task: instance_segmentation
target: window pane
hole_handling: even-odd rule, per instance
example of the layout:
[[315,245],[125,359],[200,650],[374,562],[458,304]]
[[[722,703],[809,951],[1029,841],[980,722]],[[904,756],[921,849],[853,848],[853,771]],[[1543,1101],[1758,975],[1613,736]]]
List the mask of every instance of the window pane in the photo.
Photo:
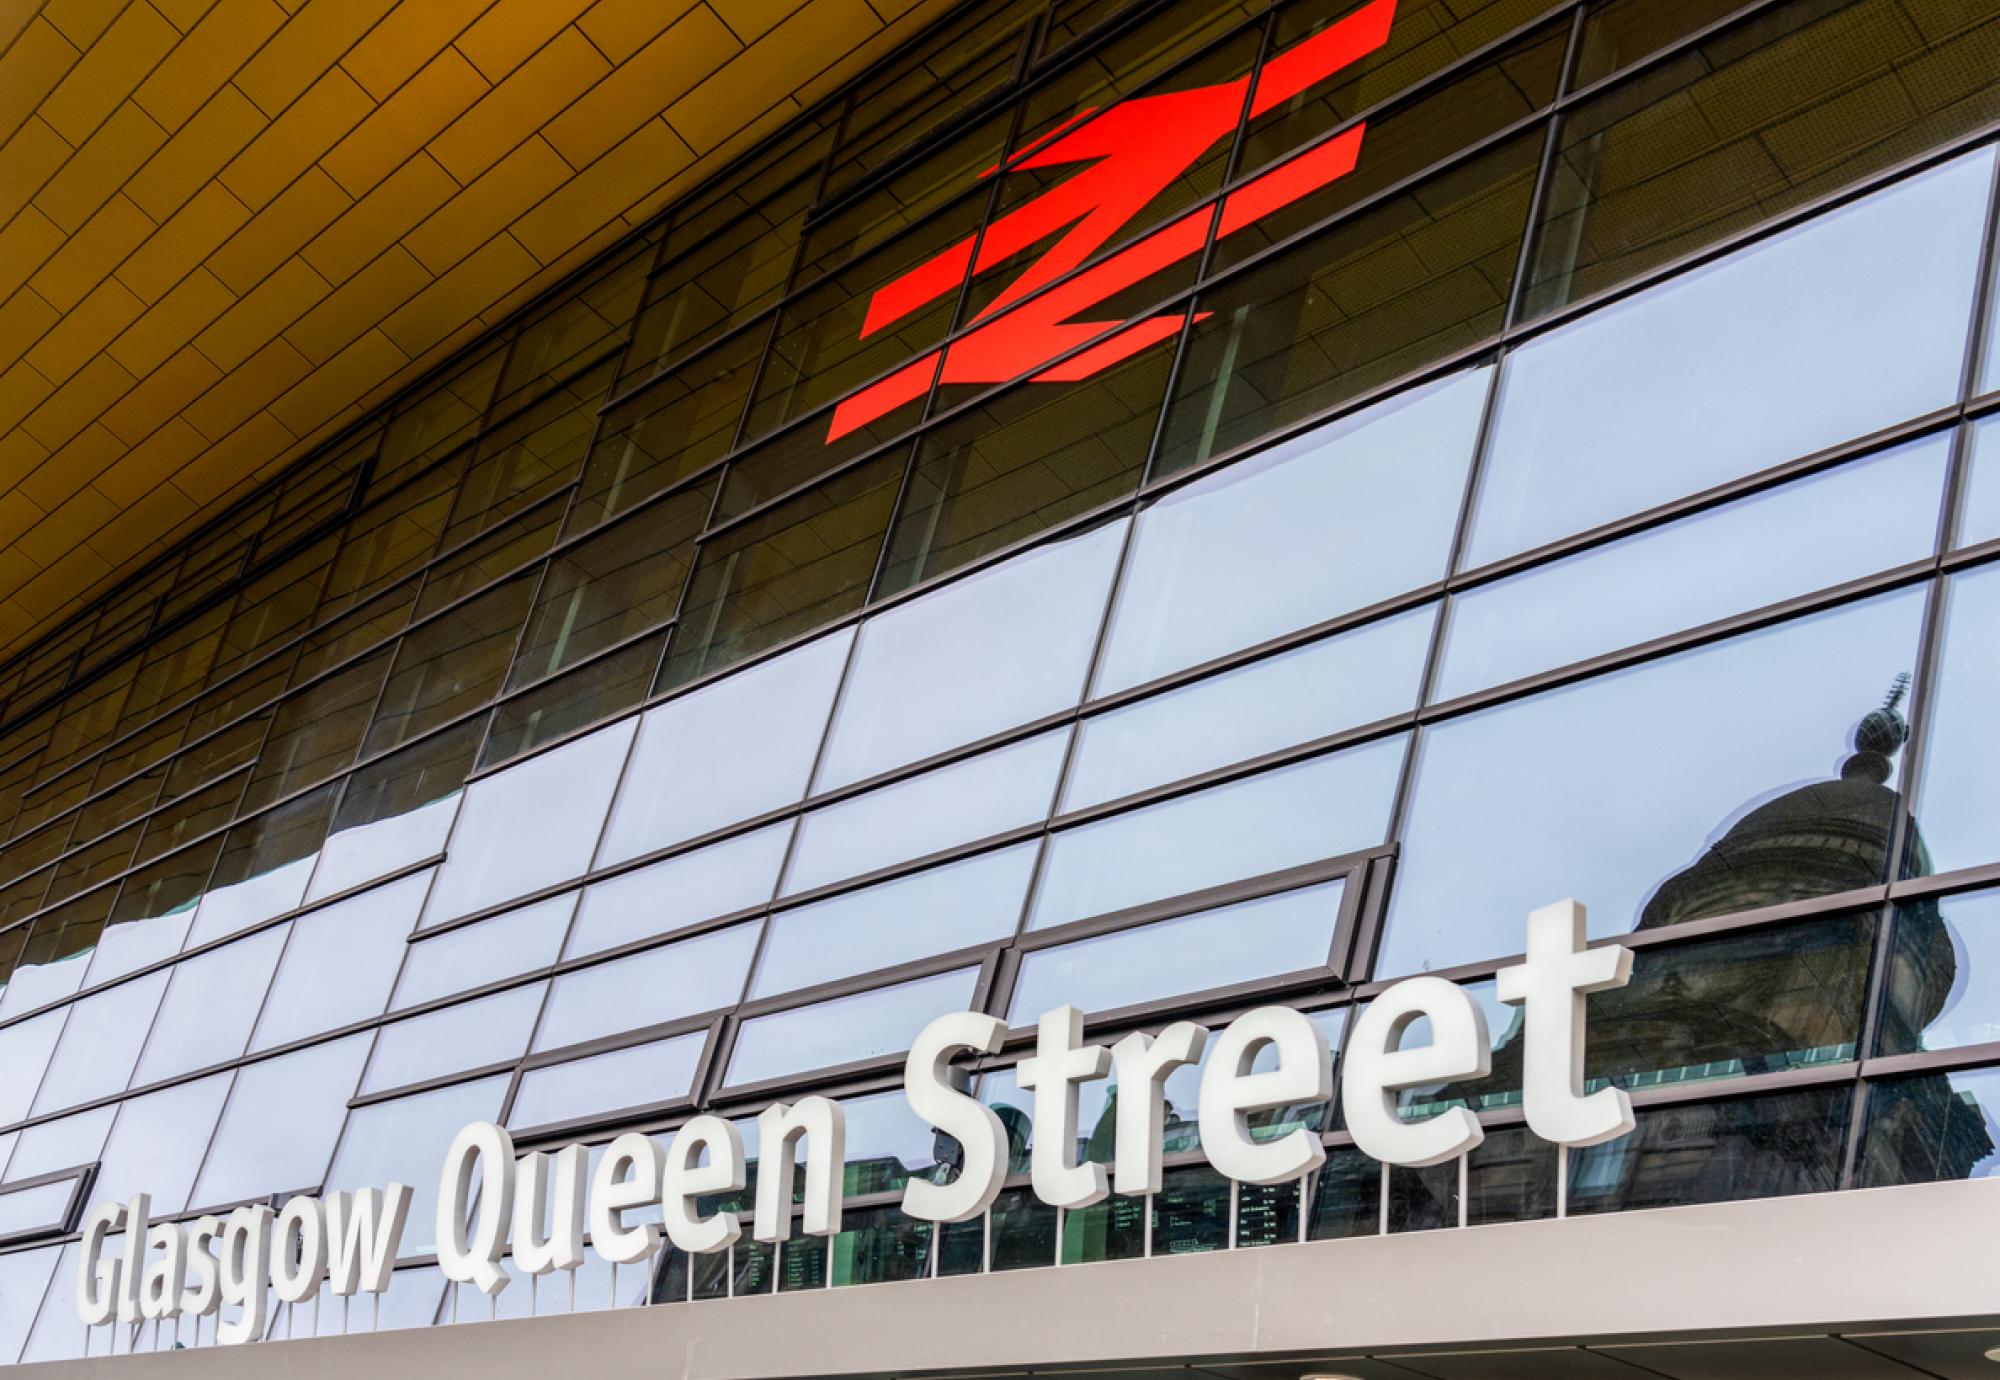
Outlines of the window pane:
[[177,964],[135,1075],[135,1085],[143,1085],[236,1058],[243,1053],[286,939],[286,926],[280,925]]
[[568,942],[565,957],[577,957],[626,944],[740,910],[763,906],[771,899],[792,832],[792,822],[786,820],[586,887],[573,935]]
[[702,544],[661,678],[660,690],[678,685],[832,621],[862,605],[905,467],[901,449],[862,465],[731,528]]
[[1396,397],[1199,480],[1153,504],[1140,515],[1093,693],[1108,694],[1350,611],[1443,577],[1489,377],[1479,369]]
[[501,702],[493,711],[491,732],[480,748],[479,767],[484,771],[617,715],[641,702],[649,693],[667,640],[664,630]]
[[570,892],[410,945],[389,1009],[401,1010],[549,966],[555,962],[576,901],[576,893]]
[[67,1017],[67,1010],[56,1010],[0,1028],[0,1124],[13,1124],[26,1116]]
[[1996,1146],[1996,1126],[2000,1126],[2000,1068],[1935,1074],[1872,1083],[1868,1092],[1868,1122],[1859,1169],[1860,1182],[1866,1186],[1988,1178],[2000,1171],[2000,1146]]
[[591,438],[599,404],[603,401],[613,366],[607,362],[567,382],[481,439],[458,485],[452,516],[440,544],[448,551],[568,484],[575,476]]
[[77,991],[87,970],[109,910],[108,893],[97,893],[44,913],[34,921],[4,994],[0,994],[0,1019],[8,1018]]
[[364,756],[390,749],[487,703],[499,691],[533,595],[533,575],[522,575],[443,614],[404,636],[363,747]]
[[125,1089],[169,976],[162,970],[79,1000],[70,1010],[70,1017],[33,1105],[35,1115],[63,1110]]
[[442,853],[484,724],[476,719],[426,739],[392,755],[371,762],[348,778],[333,825],[308,890],[308,900],[336,894]]
[[343,545],[330,573],[316,622],[320,627],[424,564],[437,547],[455,494],[455,475],[449,468],[434,470],[394,494],[370,504],[350,522]]
[[1177,385],[1170,399],[1156,474],[1170,474],[1269,434],[1495,335],[1501,325],[1542,140],[1539,133],[1521,137],[1405,192],[1198,296],[1195,309],[1208,315],[1191,329]]
[[[655,250],[650,236],[629,241],[621,251],[623,258],[590,283],[581,287],[522,328],[509,347],[505,369],[496,388],[496,399],[508,403],[550,380],[569,373],[587,359],[617,345],[639,305]],[[604,390],[600,385],[597,396],[588,399],[588,411],[593,414]]]
[[2000,730],[1991,711],[2000,683],[2000,567],[1985,567],[1949,579],[1943,651],[1931,704],[1925,769],[1915,809],[1916,826],[1903,866],[1908,876],[1986,863],[2000,856],[2000,840],[1996,840],[1992,784],[2000,767]]
[[[1542,336],[1509,355],[1468,553],[1471,564],[1484,563],[1882,428],[1956,400],[1993,156],[1983,152],[1906,181]],[[1605,464],[1605,437],[1619,438],[1618,464]]]
[[1067,728],[1053,730],[805,814],[781,894],[790,895],[1038,821],[1048,814],[1069,735]]
[[1897,798],[1891,783],[1905,730],[1898,714],[1878,708],[1912,666],[1923,592],[1913,589],[1799,620],[1432,726],[1424,731],[1377,976],[1386,977],[1518,952],[1525,914],[1557,897],[1574,896],[1590,907],[1590,931],[1599,937],[1881,883]]
[[[1968,440],[1969,456],[1956,545],[1969,546],[2000,537],[2000,414],[1973,424]],[[1989,367],[2000,372],[2000,364],[1991,357],[2000,354],[2000,333],[1989,350]]]
[[420,623],[430,616],[489,587],[547,552],[555,539],[563,503],[560,498],[540,504],[433,564],[426,573],[412,617]]
[[17,1360],[41,1304],[58,1256],[66,1249],[52,1246],[0,1256],[0,1364],[12,1364]]
[[978,968],[967,968],[813,1005],[745,1019],[739,1028],[729,1066],[727,1083],[739,1086],[820,1068],[832,1067],[903,1052],[930,1021],[941,1015],[970,1008],[979,974]]
[[380,1015],[404,957],[405,945],[432,876],[425,871],[299,917],[291,924],[291,936],[250,1047],[253,1051],[264,1050]]
[[511,1127],[537,1127],[619,1111],[625,1108],[673,1101],[687,1096],[708,1033],[700,1032],[531,1071],[524,1075],[508,1119]]
[[1469,591],[1453,601],[1446,652],[1433,698],[1444,700],[1854,579],[1928,556],[1934,547],[1950,442],[1941,434],[1799,480]]
[[327,779],[352,761],[389,668],[389,656],[384,652],[337,673],[280,704],[238,811],[250,814],[295,791]]
[[1138,703],[1084,720],[1063,795],[1063,809],[1076,810],[1413,710],[1436,611],[1426,607],[1259,661]]
[[1054,834],[1028,924],[1039,929],[1378,846],[1385,842],[1390,808],[1402,767],[1407,738],[1397,736],[1210,788]]
[[[469,784],[450,843],[450,851],[426,910],[426,922],[435,924],[582,874],[587,868],[603,827],[604,815],[634,731],[634,721],[626,720]],[[552,813],[544,807],[551,800],[563,801],[564,809]]]
[[1014,935],[1040,844],[1027,842],[776,914],[750,995],[764,997],[975,945],[998,942]]
[[466,1070],[517,1059],[523,1051],[546,992],[546,984],[537,982],[383,1026],[379,1032],[360,1091],[374,1094]]
[[676,942],[635,955],[566,973],[556,978],[532,1048],[537,1052],[566,1047],[631,1030],[654,1026],[734,1004],[741,994],[761,924],[751,922]]
[[1876,1054],[1893,1055],[2000,1042],[2000,892],[1977,892],[1903,903],[1896,908],[1894,939],[1885,986],[1885,1002]]
[[22,1131],[9,1164],[10,1177],[18,1181],[72,1168],[99,1158],[118,1109],[114,1104],[39,1123]]
[[[374,1036],[364,1033],[244,1067],[240,1070],[189,1206],[211,1208],[281,1193],[318,1188]],[[285,1127],[284,1135],[272,1135],[274,1125]]]
[[1614,1141],[1570,1151],[1568,1210],[1573,1215],[1825,1192],[1837,1189],[1853,1092],[1845,1086],[1714,1103],[1639,1110],[1636,1130]]
[[[1928,11],[1920,22],[1894,0],[1842,4],[1800,0],[1755,16],[1578,108],[1566,117],[1545,205],[1527,301],[1535,313],[1578,299],[1981,127],[2000,112],[1989,74],[2000,51],[2000,17],[1979,5]],[[1863,279],[1848,279],[1816,305],[1805,295],[1791,297],[1784,317],[1809,336],[1803,316],[1817,305],[1847,312]]]
[[336,787],[328,786],[231,828],[207,891],[199,907],[187,941],[191,946],[204,943],[295,908],[301,901],[329,823]]
[[517,686],[571,666],[637,633],[670,620],[679,603],[695,539],[707,519],[713,486],[703,485],[678,493],[556,555],[548,567],[508,682]]
[[1103,606],[1127,528],[1121,521],[1080,536],[1037,548],[864,622],[816,780],[816,790],[835,789],[1073,706],[1079,698],[1103,617]]
[[601,862],[616,863],[797,802],[804,794],[852,638],[849,630],[817,640],[657,707],[645,715],[601,850]]
[[437,1169],[458,1129],[473,1121],[497,1119],[510,1076],[503,1075],[356,1109],[349,1115],[335,1160],[326,1175],[326,1189],[351,1191],[400,1181],[414,1188],[401,1250],[405,1257],[430,1253],[434,1249],[438,1176]]
[[232,1079],[225,1072],[123,1102],[102,1154],[103,1162],[90,1191],[90,1201],[129,1201],[132,1195],[143,1191],[151,1195],[153,1212],[161,1216],[178,1213],[189,1205],[189,1195]]
[[1010,1024],[1031,1026],[1043,1013],[1069,1003],[1089,1012],[1107,1012],[1175,996],[1327,967],[1345,882],[1335,881],[1025,954],[1010,1005]]

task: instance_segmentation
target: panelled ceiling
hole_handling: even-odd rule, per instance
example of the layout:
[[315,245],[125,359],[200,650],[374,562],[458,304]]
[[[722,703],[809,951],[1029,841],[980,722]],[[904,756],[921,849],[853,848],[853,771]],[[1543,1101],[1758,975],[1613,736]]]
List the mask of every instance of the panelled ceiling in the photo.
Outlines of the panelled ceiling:
[[0,653],[40,630],[498,320],[937,16],[942,0],[0,0]]

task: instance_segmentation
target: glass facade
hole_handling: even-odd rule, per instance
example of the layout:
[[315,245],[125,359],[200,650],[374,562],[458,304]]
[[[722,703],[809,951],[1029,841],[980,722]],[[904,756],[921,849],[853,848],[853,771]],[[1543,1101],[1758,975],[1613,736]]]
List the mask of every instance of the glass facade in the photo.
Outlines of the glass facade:
[[[848,1101],[848,1224],[838,1237],[578,1276],[574,1307],[618,1306],[1988,1175],[2000,1155],[2000,736],[2000,307],[1995,248],[2000,5],[1987,0],[1489,0],[1475,4],[1287,3],[976,1],[563,286],[0,669],[0,1364],[80,1353],[70,1296],[80,1175],[97,1199],[144,1187],[166,1216],[401,1178],[418,1190],[383,1328],[459,1318],[428,1253],[438,1156],[461,1123],[498,1119],[527,1147],[671,1128],[701,1109],[739,1119],[807,1087]],[[1266,1129],[1312,1126],[1330,1158],[1302,1183],[1237,1189],[1201,1161],[1192,1069],[1171,1081],[1163,1192],[1059,1215],[1026,1190],[1028,1128],[1010,1072],[1043,1008],[1083,1006],[1095,1040],[1279,1001],[1311,1012],[1336,1052],[1348,1017],[1391,980],[1425,971],[1466,983],[1491,1011],[1493,1077],[1405,1094],[1406,1116],[1470,1104],[1490,1135],[1464,1162],[1392,1173],[1355,1153],[1336,1105],[1285,1109]],[[1591,1080],[1634,1090],[1637,1129],[1566,1157],[1522,1126],[1518,1013],[1491,997],[1528,910],[1572,894],[1639,955],[1631,986],[1591,997]],[[926,1022],[968,1008],[1006,1017],[1015,1036],[975,1072],[1014,1137],[1015,1178],[985,1219],[935,1231],[893,1210],[906,1181],[951,1174],[951,1155],[886,1087]],[[568,1311],[557,1291],[511,1290],[501,1312]],[[1104,1088],[1078,1148],[1108,1157]],[[326,1299],[273,1334],[334,1330]]]

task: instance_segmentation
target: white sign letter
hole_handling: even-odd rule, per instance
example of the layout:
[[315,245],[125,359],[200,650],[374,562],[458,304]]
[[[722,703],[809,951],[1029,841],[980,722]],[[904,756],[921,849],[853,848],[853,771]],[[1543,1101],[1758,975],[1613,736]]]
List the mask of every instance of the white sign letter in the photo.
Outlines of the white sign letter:
[[359,1290],[378,1295],[387,1290],[413,1196],[412,1186],[393,1182],[385,1192],[368,1187],[352,1194],[337,1191],[328,1195],[324,1206],[331,1286],[335,1296],[350,1297]]
[[118,1263],[106,1257],[105,1246],[110,1230],[124,1219],[125,1205],[113,1202],[102,1202],[92,1207],[83,1224],[75,1286],[75,1308],[87,1328],[107,1325],[115,1317]]
[[[1229,1179],[1260,1185],[1292,1182],[1319,1166],[1326,1157],[1317,1133],[1300,1126],[1273,1140],[1257,1141],[1251,1137],[1247,1113],[1298,1104],[1330,1101],[1332,1094],[1331,1057],[1326,1040],[1308,1017],[1288,1007],[1269,1006],[1255,1009],[1228,1025],[1216,1039],[1201,1079],[1199,1121],[1203,1150],[1211,1165]],[[1251,1071],[1257,1054],[1268,1043],[1277,1055],[1277,1067],[1263,1072]]]
[[1498,970],[1497,993],[1502,1002],[1524,1005],[1524,1108],[1528,1126],[1537,1136],[1557,1144],[1580,1146],[1597,1144],[1627,1134],[1636,1126],[1627,1092],[1612,1086],[1584,1095],[1586,994],[1625,986],[1631,975],[1634,954],[1622,945],[1586,950],[1586,913],[1583,905],[1571,898],[1536,910],[1529,915],[1526,962]]
[[597,1252],[612,1264],[630,1264],[649,1257],[659,1248],[659,1227],[651,1222],[628,1228],[623,1222],[623,1211],[649,1204],[660,1198],[663,1156],[658,1144],[639,1132],[626,1132],[612,1141],[602,1156],[592,1179],[589,1214],[592,1243]]
[[[510,1282],[499,1262],[505,1252],[507,1228],[511,1220],[514,1154],[511,1138],[505,1130],[489,1122],[475,1122],[461,1129],[450,1146],[443,1166],[437,1208],[436,1231],[439,1265],[448,1280],[474,1283],[489,1296],[497,1296]],[[476,1169],[480,1188],[479,1220],[475,1232],[469,1219]]]
[[1104,1078],[1111,1065],[1111,1051],[1100,1045],[1082,1046],[1083,1013],[1067,1004],[1040,1017],[1036,1053],[1018,1064],[1015,1077],[1020,1088],[1033,1092],[1031,1159],[1032,1188],[1038,1198],[1052,1206],[1070,1209],[1086,1207],[1103,1199],[1108,1193],[1106,1169],[1101,1164],[1076,1162],[1080,1093],[1079,1082]]
[[139,1291],[139,1312],[143,1319],[160,1320],[176,1316],[180,1308],[188,1251],[187,1231],[176,1223],[151,1226],[147,1232],[147,1261]]
[[906,1185],[901,1208],[909,1217],[938,1222],[962,1221],[980,1216],[997,1197],[1007,1171],[1008,1143],[1004,1126],[991,1109],[951,1086],[948,1069],[953,1056],[962,1051],[989,1054],[998,1050],[1007,1030],[1004,1021],[974,1011],[943,1015],[929,1024],[914,1042],[905,1064],[905,1095],[913,1111],[927,1123],[953,1137],[961,1148],[962,1160],[956,1180],[944,1185],[913,1177]]
[[756,1240],[770,1242],[789,1240],[797,1142],[804,1140],[806,1161],[803,1227],[807,1235],[830,1236],[841,1231],[844,1201],[845,1111],[837,1101],[814,1095],[790,1105],[779,1103],[766,1108],[758,1117],[761,1156],[754,1224]]
[[[555,1154],[553,1196],[550,1184],[551,1155],[537,1152],[517,1161],[512,1241],[515,1263],[526,1275],[539,1276],[558,1269],[572,1271],[582,1265],[588,1151],[581,1145],[570,1145]],[[544,1221],[549,1221],[547,1236],[543,1235]],[[554,1219],[549,1222],[552,1197]]]
[[296,1196],[286,1202],[276,1220],[276,1238],[272,1282],[279,1299],[290,1304],[298,1304],[315,1297],[327,1273],[327,1245],[322,1205],[315,1198]]
[[[1373,1159],[1405,1167],[1421,1167],[1452,1159],[1482,1143],[1484,1133],[1474,1114],[1460,1106],[1418,1123],[1403,1121],[1397,1110],[1397,1092],[1411,1087],[1486,1077],[1491,1071],[1491,1048],[1484,1012],[1463,988],[1437,977],[1419,977],[1400,982],[1374,999],[1356,1022],[1348,1042],[1343,1071],[1343,1108],[1357,1147]],[[1432,1026],[1432,1043],[1415,1049],[1398,1049],[1407,1027],[1427,1016]]]
[[236,1208],[225,1222],[220,1239],[220,1287],[222,1303],[238,1306],[238,1316],[219,1322],[216,1340],[228,1346],[262,1339],[266,1329],[270,1312],[269,1291],[273,1210],[266,1206],[247,1206]]
[[[740,1221],[734,1212],[719,1212],[704,1219],[696,1213],[694,1200],[698,1195],[739,1190],[745,1185],[746,1169],[741,1133],[733,1123],[711,1114],[693,1117],[677,1132],[668,1155],[660,1194],[666,1231],[673,1245],[693,1255],[726,1249],[740,1235]],[[706,1150],[707,1164],[700,1163]]]
[[1199,1062],[1209,1036],[1208,1028],[1182,1020],[1167,1027],[1157,1039],[1135,1032],[1116,1042],[1111,1051],[1116,1079],[1114,1177],[1116,1191],[1123,1196],[1144,1196],[1160,1192],[1163,1180],[1162,1158],[1166,1080],[1176,1069]]

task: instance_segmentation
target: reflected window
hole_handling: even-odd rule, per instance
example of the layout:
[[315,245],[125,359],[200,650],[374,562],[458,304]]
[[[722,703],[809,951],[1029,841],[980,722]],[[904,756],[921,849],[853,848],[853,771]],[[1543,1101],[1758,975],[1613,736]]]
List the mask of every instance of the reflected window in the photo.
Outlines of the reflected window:
[[2000,1172],[2000,1068],[1947,1073],[1941,1072],[1871,1083],[1867,1096],[1868,1120],[1858,1175],[1863,1186],[1991,1178]]
[[1992,712],[2000,680],[2000,567],[1984,567],[1949,578],[1941,660],[1931,704],[1924,774],[1915,809],[1916,826],[1904,865],[1906,875],[1920,875],[1983,864],[2000,858],[2000,835],[1996,835],[1993,784],[2000,769],[2000,726]]
[[1205,789],[1135,811],[1055,833],[1029,921],[1030,928],[1041,929],[1383,845],[1407,739],[1397,736]]
[[1853,1092],[1844,1086],[1718,1102],[1640,1109],[1635,1130],[1613,1141],[1571,1150],[1568,1177],[1568,1212],[1573,1215],[1775,1197],[1835,1190],[1838,1186]]
[[1139,517],[1093,691],[1100,695],[1131,687],[1385,599],[1443,577],[1489,375],[1483,369],[1403,394],[1196,481],[1151,505]]
[[[427,923],[438,923],[579,875],[587,870],[636,725],[628,719],[469,784],[425,916]],[[564,802],[560,811],[546,809],[549,801]]]
[[686,1098],[708,1035],[699,1032],[525,1072],[507,1121],[512,1128],[540,1127]]
[[130,972],[179,951],[222,843],[218,838],[167,857],[126,877],[86,976],[92,985]]
[[640,721],[639,736],[600,851],[602,864],[625,860],[797,802],[804,795],[853,634],[842,630],[653,708]]
[[1906,589],[1430,726],[1421,736],[1403,845],[1376,973],[1386,978],[1520,951],[1523,917],[1552,898],[1574,896],[1589,908],[1591,935],[1599,937],[1880,884],[1899,800],[1893,784],[1904,738],[1904,679],[1913,665],[1924,592]]
[[787,896],[1040,821],[1050,809],[1069,734],[1064,727],[936,769],[811,812],[804,816],[781,893]]
[[359,1092],[366,1095],[409,1086],[466,1070],[516,1060],[525,1049],[530,1031],[542,1006],[546,983],[531,983],[489,996],[385,1025],[380,1030]]
[[380,1015],[404,957],[406,938],[414,924],[432,877],[425,871],[300,916],[290,925],[291,935],[250,1046],[253,1051],[265,1050]]
[[1040,845],[1032,840],[775,914],[749,996],[769,996],[976,945],[1000,942],[1014,935]]
[[[367,1032],[249,1065],[239,1072],[188,1206],[195,1208],[214,1208],[279,1194],[316,1189],[323,1178],[374,1036]],[[272,1135],[273,1126],[285,1127],[284,1135]],[[380,1187],[383,1181],[369,1181],[368,1186]]]
[[556,977],[534,1039],[534,1052],[564,1048],[617,1034],[663,1024],[734,1005],[740,997],[761,927],[756,921],[679,941],[624,958],[568,972]]
[[578,957],[669,932],[713,918],[764,905],[771,899],[793,829],[787,820],[592,885],[585,890],[573,934],[566,944],[565,957]]
[[1934,547],[1950,437],[1940,435],[1801,479],[1468,591],[1454,599],[1435,699],[1445,700],[1825,588],[1928,556]]
[[413,1190],[402,1247],[403,1256],[426,1255],[434,1250],[438,1184],[438,1169],[456,1131],[471,1122],[497,1119],[511,1075],[502,1075],[358,1108],[349,1115],[335,1159],[327,1172],[325,1189],[351,1191],[398,1182],[411,1185]]
[[[1704,266],[1538,338],[1509,355],[1468,549],[1468,564],[1482,564],[1898,423],[1956,400],[1993,158],[1990,152],[1959,159]],[[1617,437],[1617,464],[1605,463],[1606,437]]]
[[921,1030],[939,1015],[971,1008],[980,972],[975,966],[819,1003],[744,1019],[738,1029],[726,1079],[730,1086],[744,1086],[820,1068],[836,1067],[905,1052]]
[[1436,611],[1428,607],[1286,652],[1083,721],[1063,792],[1063,810],[1077,810],[1413,710]]
[[495,706],[491,731],[480,748],[478,765],[481,770],[496,766],[614,717],[635,706],[649,694],[664,648],[667,633],[663,630],[539,684]]
[[1113,523],[1077,538],[1050,543],[863,622],[815,783],[816,791],[832,790],[1073,706],[1081,693],[1102,620],[1104,601],[1125,534],[1125,523]]
[[1069,1003],[1090,1012],[1114,1011],[1159,999],[1328,968],[1346,883],[1335,881],[1025,954],[1022,960],[1010,1008],[1009,1022],[1016,1027],[1031,1025],[1044,1013]]
[[1896,907],[1893,940],[1885,986],[1883,1012],[1876,1053],[1888,1056],[2000,1042],[2000,892],[1986,891],[1906,902]]
[[389,1009],[405,1009],[552,965],[555,961],[576,902],[576,893],[571,892],[410,944]]

